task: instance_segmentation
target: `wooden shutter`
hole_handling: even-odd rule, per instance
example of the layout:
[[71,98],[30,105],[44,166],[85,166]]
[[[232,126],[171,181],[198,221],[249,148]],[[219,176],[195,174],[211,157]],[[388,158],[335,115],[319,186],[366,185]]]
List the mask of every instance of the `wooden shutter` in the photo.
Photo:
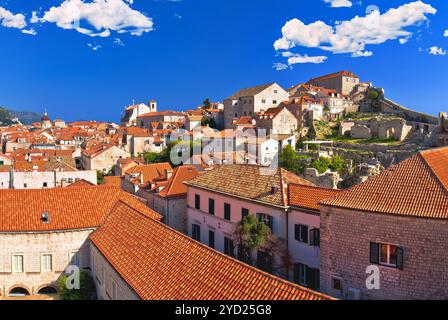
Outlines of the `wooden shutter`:
[[313,290],[318,290],[320,286],[320,274],[319,269],[317,269],[306,267],[306,273],[307,283],[307,287]]
[[370,245],[370,263],[377,264],[379,264],[379,249],[380,245],[376,243],[371,242]]
[[320,247],[320,229],[316,228],[310,230],[310,245],[312,246],[316,246]]
[[270,215],[268,215],[268,225],[271,230],[272,232],[273,230],[273,217]]
[[300,241],[300,225],[296,224],[295,227],[295,240]]
[[302,225],[301,228],[302,226],[302,231],[303,241],[304,243],[308,243],[309,236],[308,235],[308,226],[306,226]]
[[403,270],[404,258],[404,249],[402,247],[398,247],[397,250],[397,267],[399,270]]

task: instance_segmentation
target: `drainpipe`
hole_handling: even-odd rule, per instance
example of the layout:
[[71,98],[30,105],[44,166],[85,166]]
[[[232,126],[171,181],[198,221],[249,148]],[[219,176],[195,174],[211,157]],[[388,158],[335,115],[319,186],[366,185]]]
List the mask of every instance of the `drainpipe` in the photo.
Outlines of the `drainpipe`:
[[[290,211],[291,211],[289,207],[285,209],[286,219],[286,246],[288,256],[290,254],[289,249],[289,215]],[[286,267],[287,280],[289,281],[290,277],[289,270],[290,268],[288,263]]]

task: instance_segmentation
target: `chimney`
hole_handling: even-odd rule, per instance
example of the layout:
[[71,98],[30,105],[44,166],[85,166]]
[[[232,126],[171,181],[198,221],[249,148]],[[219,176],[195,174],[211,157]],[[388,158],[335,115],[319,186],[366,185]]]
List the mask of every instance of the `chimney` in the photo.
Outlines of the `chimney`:
[[168,170],[169,169],[165,170],[167,180],[170,179],[173,173],[173,170],[172,169]]
[[42,222],[47,223],[49,223],[50,219],[49,214],[48,212],[44,212],[41,214],[41,218]]

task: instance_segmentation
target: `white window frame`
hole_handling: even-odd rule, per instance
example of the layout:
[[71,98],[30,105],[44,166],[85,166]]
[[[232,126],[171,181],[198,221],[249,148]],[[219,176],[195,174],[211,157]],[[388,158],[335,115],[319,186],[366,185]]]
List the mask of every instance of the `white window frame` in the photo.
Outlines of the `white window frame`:
[[[11,272],[14,273],[24,273],[24,255],[20,253],[14,253],[16,254],[12,254],[11,259]],[[15,265],[14,261],[14,257],[22,257],[22,262],[21,271],[14,270],[14,265]]]
[[[384,266],[395,267],[395,269],[398,265],[398,261],[395,264],[391,263],[390,264],[391,254],[391,246],[395,247],[397,256],[396,259],[398,260],[398,246],[392,244],[380,243],[379,244],[379,248],[378,252],[379,256],[378,258],[379,264]],[[387,246],[387,257],[386,255],[387,261],[385,262],[382,261],[382,246]]]
[[[48,273],[53,272],[54,268],[53,267],[53,254],[51,253],[42,253],[41,256],[41,273]],[[44,267],[44,256],[50,256],[50,270],[46,270]]]

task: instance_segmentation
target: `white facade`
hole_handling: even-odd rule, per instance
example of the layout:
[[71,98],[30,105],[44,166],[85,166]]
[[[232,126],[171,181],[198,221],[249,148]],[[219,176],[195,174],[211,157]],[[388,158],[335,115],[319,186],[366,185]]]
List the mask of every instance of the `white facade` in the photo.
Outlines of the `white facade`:
[[95,170],[90,170],[86,171],[62,171],[40,172],[14,172],[12,184],[14,189],[40,189],[47,188],[64,187],[74,183],[80,180],[85,180],[95,185],[97,184],[97,174]]

